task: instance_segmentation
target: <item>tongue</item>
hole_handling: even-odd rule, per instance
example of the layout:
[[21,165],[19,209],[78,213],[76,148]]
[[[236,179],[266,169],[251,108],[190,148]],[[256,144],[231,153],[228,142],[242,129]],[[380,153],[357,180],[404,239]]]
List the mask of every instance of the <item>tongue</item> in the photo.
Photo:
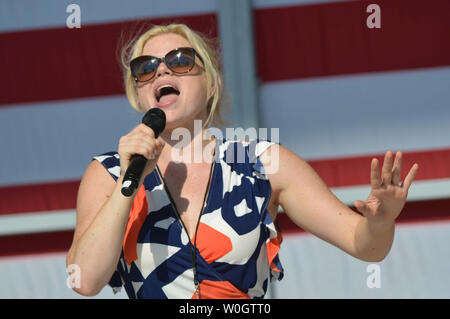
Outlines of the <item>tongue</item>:
[[167,94],[162,96],[159,101],[161,103],[163,103],[167,102],[172,101],[178,97],[178,94],[174,93],[170,93],[172,94]]

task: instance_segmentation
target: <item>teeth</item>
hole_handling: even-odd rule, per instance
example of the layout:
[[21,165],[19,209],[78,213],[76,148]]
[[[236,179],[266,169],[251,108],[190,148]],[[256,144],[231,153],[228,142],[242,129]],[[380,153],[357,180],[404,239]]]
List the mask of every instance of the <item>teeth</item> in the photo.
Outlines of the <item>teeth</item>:
[[171,88],[176,91],[179,92],[177,88],[176,88],[170,84],[164,84],[156,88],[155,92],[155,96],[158,101],[159,101],[160,98],[162,93],[161,94],[162,89],[167,88]]
[[158,93],[161,89],[168,87],[174,88],[175,89],[172,85],[168,84],[166,84],[161,86],[157,89]]

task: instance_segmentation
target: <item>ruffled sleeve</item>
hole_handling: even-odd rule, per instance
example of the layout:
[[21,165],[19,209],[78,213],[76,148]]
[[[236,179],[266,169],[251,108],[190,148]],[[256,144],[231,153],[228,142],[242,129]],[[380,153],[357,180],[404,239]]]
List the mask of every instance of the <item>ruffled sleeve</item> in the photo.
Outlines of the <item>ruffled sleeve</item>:
[[120,161],[119,156],[117,152],[107,152],[109,153],[104,153],[104,154],[93,157],[94,160],[96,160],[101,163],[113,178],[116,182],[120,176]]
[[[266,140],[256,140],[250,143],[250,149],[255,150],[248,153],[254,154],[253,165],[253,176],[261,183],[267,183],[268,191],[269,195],[261,210],[261,221],[265,228],[266,232],[265,242],[267,250],[267,256],[270,269],[270,281],[280,280],[283,278],[284,272],[279,256],[279,252],[282,241],[282,233],[277,221],[273,221],[271,216],[267,209],[267,206],[270,199],[270,183],[267,174],[266,169],[259,158],[269,147],[276,143]],[[251,155],[249,160],[252,161]],[[255,146],[251,144],[255,142]]]

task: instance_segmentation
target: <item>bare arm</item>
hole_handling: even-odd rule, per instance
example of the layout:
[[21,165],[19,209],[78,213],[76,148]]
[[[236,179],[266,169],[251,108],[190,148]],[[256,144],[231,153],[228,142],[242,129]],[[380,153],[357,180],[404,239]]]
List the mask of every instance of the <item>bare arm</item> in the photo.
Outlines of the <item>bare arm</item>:
[[[351,255],[359,259],[367,261],[378,261],[383,259],[391,248],[394,231],[394,214],[383,220],[368,218],[353,211],[339,200],[330,190],[310,165],[294,153],[280,145],[278,155],[274,151],[265,153],[260,157],[265,166],[278,160],[278,170],[268,175],[278,203],[293,222],[300,227]],[[414,178],[417,166],[409,176],[408,185],[405,184],[406,193],[394,201],[395,204],[402,204],[395,207],[398,216],[406,198],[407,189]],[[360,211],[362,201],[357,200],[356,205]],[[388,203],[388,210],[392,207],[392,203]]]
[[124,197],[120,192],[122,177],[116,183],[102,165],[96,161],[92,161],[84,175],[79,188],[77,203],[77,223],[72,246],[67,256],[67,265],[74,264],[80,266],[81,288],[73,288],[80,294],[89,296],[96,295],[107,284],[115,269],[121,253],[121,249],[133,197]]
[[[92,161],[85,172],[79,187],[77,202],[77,222],[72,245],[67,255],[66,261],[67,265],[74,264],[80,266],[81,287],[73,289],[80,294],[90,296],[98,294],[108,282],[116,268],[121,253],[123,241],[131,207],[135,194],[130,197],[126,197],[121,194],[122,175],[116,183],[104,167],[98,161]],[[154,139],[154,133],[150,128],[140,125],[120,140],[119,153],[121,161],[121,171],[123,175],[133,154],[140,154],[150,159],[144,171],[143,178],[153,169],[164,145],[161,141]],[[143,177],[140,182],[142,185]]]
[[388,151],[385,155],[383,166],[380,174],[380,167],[377,159],[372,159],[370,172],[371,192],[365,202],[358,200],[353,203],[361,214],[366,218],[358,225],[355,240],[355,246],[362,259],[369,261],[380,261],[386,257],[392,245],[395,227],[395,220],[399,215],[405,204],[409,188],[411,185],[418,171],[418,164],[414,164],[406,176],[403,182],[401,182],[402,158],[402,152],[397,152],[394,160],[392,151]]

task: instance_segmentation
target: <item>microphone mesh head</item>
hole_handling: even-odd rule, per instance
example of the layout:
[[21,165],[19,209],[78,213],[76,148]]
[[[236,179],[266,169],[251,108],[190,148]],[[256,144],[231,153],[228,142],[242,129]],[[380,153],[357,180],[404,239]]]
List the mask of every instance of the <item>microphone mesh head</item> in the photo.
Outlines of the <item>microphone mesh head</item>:
[[153,130],[155,134],[155,138],[157,138],[162,131],[163,131],[165,127],[166,121],[165,113],[159,108],[153,108],[148,111],[147,111],[142,120],[142,123],[153,129]]

